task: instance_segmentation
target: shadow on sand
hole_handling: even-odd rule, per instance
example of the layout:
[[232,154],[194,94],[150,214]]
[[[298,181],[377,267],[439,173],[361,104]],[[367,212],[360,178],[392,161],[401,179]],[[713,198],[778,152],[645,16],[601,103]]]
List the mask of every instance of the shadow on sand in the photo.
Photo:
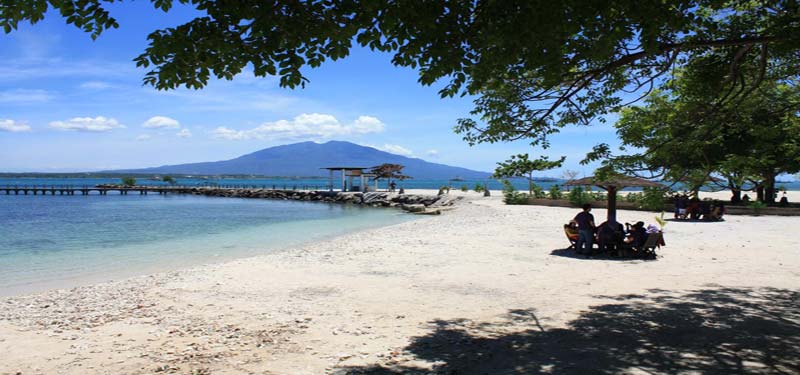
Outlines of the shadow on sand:
[[[361,367],[338,368],[334,374],[524,374],[547,373],[561,374],[678,373],[749,374],[800,374],[800,292],[780,289],[704,289],[684,294],[676,294],[663,290],[651,290],[646,295],[599,296],[609,299],[609,303],[595,306],[567,324],[566,328],[544,330],[532,309],[511,310],[504,316],[490,322],[477,322],[464,319],[431,321],[431,334],[414,338],[397,360]],[[420,361],[433,365],[423,367]]]
[[551,251],[550,255],[581,260],[600,260],[623,261],[631,262],[654,261],[658,259],[637,257],[630,256],[627,251],[628,256],[612,256],[609,252],[595,253],[588,257],[584,255],[576,253],[574,249],[566,248],[562,249],[555,249]]

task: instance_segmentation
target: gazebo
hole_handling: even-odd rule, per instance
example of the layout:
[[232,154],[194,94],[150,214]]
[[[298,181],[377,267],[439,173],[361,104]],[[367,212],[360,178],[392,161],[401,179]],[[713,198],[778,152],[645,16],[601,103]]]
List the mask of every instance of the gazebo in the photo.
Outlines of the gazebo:
[[[358,190],[364,192],[369,190],[367,183],[371,177],[374,179],[377,175],[373,173],[362,172],[367,167],[350,167],[346,166],[342,167],[337,166],[333,167],[325,167],[321,168],[329,171],[330,190],[333,190],[333,179],[334,171],[339,171],[341,174],[342,192],[351,191],[356,190],[353,181],[356,177],[360,180],[360,185],[358,185]],[[375,189],[377,190],[377,179]]]
[[602,180],[598,179],[592,176],[566,182],[564,185],[571,186],[596,186],[607,191],[608,198],[607,219],[609,223],[616,223],[616,193],[620,190],[626,187],[657,187],[664,188],[664,185],[651,181],[640,178],[622,175],[616,175]]

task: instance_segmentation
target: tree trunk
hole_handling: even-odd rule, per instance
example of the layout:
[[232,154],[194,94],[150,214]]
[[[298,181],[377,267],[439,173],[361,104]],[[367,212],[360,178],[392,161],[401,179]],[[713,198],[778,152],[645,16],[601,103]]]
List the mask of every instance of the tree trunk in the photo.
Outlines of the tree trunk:
[[615,229],[616,217],[616,200],[617,188],[614,186],[609,186],[607,189],[608,202],[607,213],[607,219],[608,225]]
[[741,189],[737,188],[731,188],[732,193],[731,202],[732,203],[738,203],[742,201],[741,194]]
[[528,177],[529,183],[529,196],[532,197],[533,197],[533,184],[532,173],[530,173]]
[[763,183],[759,183],[756,188],[757,200],[763,202],[765,202],[764,190],[764,186]]
[[775,200],[775,181],[776,177],[774,173],[770,173],[766,177],[764,189],[764,202],[770,204],[774,204]]

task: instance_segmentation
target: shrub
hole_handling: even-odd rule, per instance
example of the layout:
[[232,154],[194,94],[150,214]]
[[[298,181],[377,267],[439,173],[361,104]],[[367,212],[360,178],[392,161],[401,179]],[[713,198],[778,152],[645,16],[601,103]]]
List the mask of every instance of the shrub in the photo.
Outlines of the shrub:
[[504,195],[504,203],[511,205],[518,205],[527,204],[530,196],[527,194],[518,192],[514,192],[510,194]]
[[759,201],[753,201],[748,204],[749,207],[753,209],[753,213],[757,216],[761,214],[761,210],[766,207],[766,203]]
[[530,187],[532,194],[532,196],[538,199],[542,199],[547,198],[547,194],[542,187],[532,182],[530,183]]
[[556,184],[556,185],[551,186],[549,190],[549,195],[550,199],[562,199],[563,197],[563,192],[561,191],[560,186]]
[[582,187],[578,186],[569,191],[568,195],[568,199],[573,205],[577,206],[581,206],[584,204],[589,203],[593,200],[591,194],[585,191],[584,191]]
[[642,200],[640,203],[640,207],[648,210],[659,211],[663,211],[666,195],[665,190],[660,188],[654,187],[644,187],[642,194]]
[[600,191],[594,192],[595,191],[591,191],[586,193],[590,195],[590,196],[593,201],[603,201],[607,200],[607,194],[604,192]]
[[660,188],[654,187],[645,187],[642,192],[630,193],[626,195],[625,200],[631,203],[635,203],[638,208],[655,211],[663,211],[666,198],[666,191]]
[[136,179],[133,177],[122,177],[121,180],[122,185],[127,186],[132,186],[136,185]]
[[473,190],[476,192],[480,193],[486,190],[481,184],[477,183],[476,184]]
[[630,193],[625,196],[625,201],[631,203],[640,203],[643,199],[643,194],[639,192],[634,192],[636,193]]
[[163,182],[173,186],[177,184],[177,182],[174,177],[167,175],[168,176],[164,176],[162,179]]
[[504,203],[511,205],[523,204],[527,203],[528,198],[527,194],[517,192],[511,182],[507,180],[502,180],[503,188],[503,198]]
[[460,188],[461,191],[463,192],[467,192],[469,189],[467,185],[462,185]]

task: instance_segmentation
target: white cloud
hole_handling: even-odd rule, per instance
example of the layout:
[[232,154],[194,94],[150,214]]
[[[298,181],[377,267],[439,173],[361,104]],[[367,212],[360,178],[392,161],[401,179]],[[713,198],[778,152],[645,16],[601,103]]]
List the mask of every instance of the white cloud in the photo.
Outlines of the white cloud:
[[134,139],[137,141],[144,141],[148,140],[152,138],[150,135],[146,134],[141,134]]
[[30,131],[31,127],[24,122],[21,122],[9,119],[0,119],[0,131],[13,132],[23,132]]
[[353,124],[355,130],[360,133],[376,133],[384,131],[385,126],[378,118],[369,116],[359,116]]
[[439,151],[435,149],[431,149],[431,150],[426,151],[425,155],[429,157],[431,157],[435,158],[439,157]]
[[93,118],[89,117],[78,117],[65,121],[58,121],[50,122],[49,125],[51,128],[68,131],[104,132],[119,128],[124,128],[126,127],[113,118],[108,118],[101,116]]
[[255,128],[247,130],[237,130],[225,127],[219,127],[211,132],[213,138],[232,140],[247,140],[251,139],[268,140],[302,138],[325,139],[349,135],[356,135],[381,132],[386,127],[378,118],[366,116],[360,116],[354,122],[347,124],[340,123],[333,115],[314,113],[311,114],[302,114],[291,120],[282,120],[264,123]]
[[409,157],[414,155],[413,151],[399,145],[387,144],[385,144],[381,147],[377,147],[381,150],[394,154],[396,154]]
[[18,104],[33,103],[41,103],[50,101],[53,96],[47,91],[43,90],[17,89],[0,91],[0,103],[14,103]]
[[176,120],[168,117],[162,116],[154,116],[149,119],[142,124],[142,127],[146,128],[155,129],[180,129],[180,123]]
[[182,129],[175,135],[181,138],[188,138],[192,137],[192,133],[187,129],[183,128],[185,129]]
[[113,87],[115,86],[107,82],[101,81],[90,81],[82,83],[79,87],[79,88],[83,89],[94,90],[101,90],[108,89]]

